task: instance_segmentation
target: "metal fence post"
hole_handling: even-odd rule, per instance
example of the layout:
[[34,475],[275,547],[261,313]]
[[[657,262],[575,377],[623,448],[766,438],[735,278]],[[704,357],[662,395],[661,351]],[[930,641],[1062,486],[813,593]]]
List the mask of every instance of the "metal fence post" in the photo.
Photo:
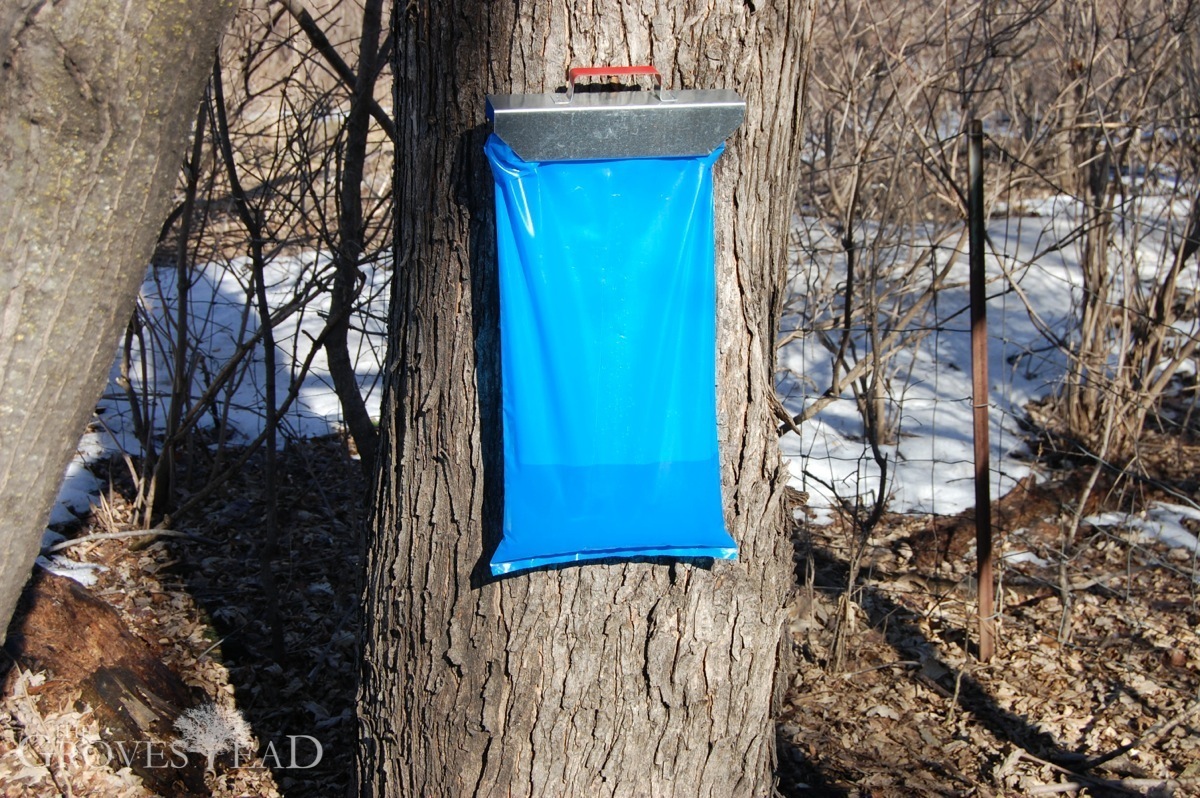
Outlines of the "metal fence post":
[[969,192],[968,196],[970,289],[972,354],[972,382],[975,482],[975,510],[979,635],[979,659],[985,663],[992,658],[995,649],[994,586],[992,563],[992,527],[991,522],[988,366],[985,269],[984,262],[985,233],[983,179],[983,136],[981,120],[973,119],[970,124],[969,139]]

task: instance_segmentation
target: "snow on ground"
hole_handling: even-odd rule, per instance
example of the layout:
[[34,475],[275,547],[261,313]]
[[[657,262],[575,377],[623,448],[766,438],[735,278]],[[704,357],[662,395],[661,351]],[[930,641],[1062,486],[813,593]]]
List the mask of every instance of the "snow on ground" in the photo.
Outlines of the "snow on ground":
[[[313,341],[324,328],[329,308],[329,293],[311,288],[317,280],[330,281],[327,256],[311,252],[294,257],[278,257],[266,269],[267,295],[273,311],[293,305],[297,308],[275,327],[276,401],[283,404],[294,381],[298,384],[297,398],[280,420],[287,437],[300,438],[329,434],[340,429],[341,412],[322,350],[316,353],[306,376],[298,378],[299,366],[310,354]],[[226,361],[258,333],[257,312],[247,301],[252,288],[249,263],[240,258],[229,263],[211,263],[195,270],[188,290],[191,338],[200,345],[189,356],[193,401],[198,401]],[[150,418],[160,437],[167,417],[174,367],[167,344],[172,334],[177,305],[176,274],[174,268],[150,267],[140,293],[144,325],[130,352],[128,376],[141,402],[139,411]],[[123,345],[118,347],[108,384],[97,406],[95,429],[82,437],[76,458],[69,466],[49,524],[65,524],[87,511],[102,486],[87,468],[87,463],[115,454],[140,452],[129,397],[121,385]],[[360,388],[373,417],[378,417],[386,336],[387,272],[367,267],[362,294],[364,309],[353,317],[349,337],[350,354],[356,361]],[[223,422],[228,444],[245,444],[262,433],[265,417],[263,397],[265,370],[262,346],[254,347],[248,367],[211,399],[199,426],[213,430]]]
[[1190,554],[1200,554],[1200,541],[1183,523],[1185,519],[1200,520],[1200,508],[1162,502],[1152,502],[1141,515],[1130,515],[1123,513],[1107,512],[1085,518],[1085,522],[1099,528],[1119,526],[1139,532],[1143,540],[1161,542],[1172,548],[1183,549]]
[[[918,324],[931,330],[915,347],[903,347],[895,356],[888,391],[890,416],[897,419],[898,443],[884,448],[889,460],[890,510],[954,514],[974,503],[969,299],[965,258],[959,258],[935,303]],[[1043,258],[1018,276],[1021,293],[1001,291],[1002,279],[1018,263],[1044,249],[1053,231],[1047,218],[995,219],[988,231],[1004,258],[988,257],[990,434],[994,498],[1000,497],[1029,471],[1029,456],[1019,424],[1024,405],[1049,393],[1063,372],[1064,359],[1048,342],[1036,320],[1058,332],[1066,328],[1072,311],[1073,264],[1060,252]],[[837,499],[877,489],[879,470],[864,436],[860,413],[848,393],[801,427],[801,436],[789,431],[780,441],[796,487],[809,492],[813,508],[831,508]],[[806,335],[786,344],[780,353],[778,388],[786,409],[794,415],[820,396],[832,380],[833,358],[817,336]],[[802,261],[793,267],[793,297],[810,281]],[[794,311],[783,319],[784,330],[804,325],[803,308],[793,303]],[[940,265],[952,254],[938,254]]]
[[[989,221],[988,234],[993,250],[986,259],[988,282],[988,333],[990,460],[993,499],[1001,497],[1031,469],[1020,423],[1028,403],[1048,396],[1063,377],[1067,359],[1053,340],[1067,340],[1076,326],[1082,294],[1081,241],[1073,239],[1080,207],[1065,197],[1023,203],[1021,215],[999,216]],[[954,514],[974,505],[970,323],[966,252],[954,253],[959,234],[953,230],[939,241],[932,235],[917,243],[935,247],[937,269],[953,259],[952,272],[933,306],[912,324],[930,330],[917,343],[901,347],[892,360],[887,390],[889,416],[897,420],[897,442],[883,447],[889,467],[889,509],[898,512]],[[846,268],[834,236],[815,219],[801,217],[796,225],[801,251],[822,253],[810,259],[795,257],[790,276],[790,295],[781,324],[785,342],[780,352],[777,387],[786,410],[794,416],[820,397],[831,383],[834,358],[829,349],[839,341],[840,304],[817,308],[803,296],[811,285],[840,290]],[[849,390],[795,432],[789,432],[780,439],[796,488],[807,492],[818,523],[829,520],[839,500],[860,495],[869,504],[878,488],[880,470],[865,439],[862,418]],[[1118,205],[1116,222],[1135,257],[1114,275],[1114,297],[1125,279],[1135,279],[1150,287],[1158,283],[1187,210],[1184,203],[1143,196],[1138,216]],[[788,337],[788,332],[812,326],[814,318],[831,326],[825,343],[815,333]],[[866,357],[864,332],[854,337],[860,356]],[[1180,285],[1194,289],[1195,277],[1181,274]],[[868,239],[879,231],[865,226],[859,237]],[[1185,333],[1197,334],[1195,321],[1187,323]],[[907,252],[895,246],[900,260]]]
[[[192,358],[193,399],[198,399],[208,374],[215,374],[240,346],[258,333],[257,312],[247,299],[251,290],[250,265],[242,258],[227,264],[207,264],[193,273],[189,307],[193,337],[202,342],[201,356]],[[311,287],[322,276],[327,282],[328,258],[309,252],[297,257],[279,257],[268,264],[266,272],[267,294],[273,313],[299,300],[307,300],[275,328],[277,405],[285,400],[294,375],[311,350],[312,342],[324,327],[329,308],[329,293]],[[141,394],[140,375],[144,366],[156,402],[150,408],[157,428],[162,428],[170,395],[173,372],[166,344],[174,319],[177,295],[174,268],[151,268],[140,295],[150,321],[145,336],[148,353],[141,357],[136,350],[129,371]],[[352,320],[349,342],[364,398],[376,413],[382,389],[381,371],[386,332],[386,272],[369,269],[363,292],[369,312]],[[297,399],[280,420],[286,435],[299,438],[326,434],[338,428],[342,417],[322,350],[314,357],[311,368],[301,383]],[[247,443],[262,432],[265,418],[263,352],[255,348],[253,364],[230,388],[220,392],[206,427],[213,427],[214,413],[227,423],[231,443]],[[100,404],[108,437],[106,444],[127,452],[137,451],[128,399],[118,384],[121,357],[119,353]]]

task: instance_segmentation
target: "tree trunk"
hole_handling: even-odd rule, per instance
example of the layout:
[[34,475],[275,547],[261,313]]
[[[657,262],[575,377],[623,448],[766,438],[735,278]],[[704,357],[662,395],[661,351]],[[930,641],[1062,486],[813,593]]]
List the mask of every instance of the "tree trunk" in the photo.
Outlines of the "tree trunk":
[[4,262],[0,266],[0,629],[5,628],[38,549],[42,531],[63,472],[104,384],[119,337],[127,322],[156,237],[221,29],[235,4],[229,0],[115,2],[0,0],[0,238]]
[[[792,548],[782,499],[787,476],[778,454],[771,405],[775,334],[797,178],[799,127],[812,8],[808,0],[707,3],[699,0],[516,4],[453,1],[397,5],[395,118],[406,149],[397,159],[397,248],[380,458],[365,589],[364,663],[359,698],[362,739],[358,769],[362,795],[395,796],[547,795],[762,796],[771,792],[775,737],[771,715],[782,607],[792,584]],[[654,63],[671,87],[737,89],[748,102],[747,119],[715,167],[718,292],[718,409],[727,523],[740,548],[740,560],[712,565],[630,563],[541,570],[493,582],[484,576],[500,525],[502,479],[497,284],[491,178],[484,156],[484,93],[549,92],[562,85],[569,65]]]

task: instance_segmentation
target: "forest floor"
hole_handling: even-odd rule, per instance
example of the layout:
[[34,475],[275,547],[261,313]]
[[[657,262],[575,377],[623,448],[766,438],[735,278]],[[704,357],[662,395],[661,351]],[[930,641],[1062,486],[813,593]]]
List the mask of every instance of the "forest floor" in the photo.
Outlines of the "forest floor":
[[[1064,559],[1062,539],[1091,468],[1053,473],[1039,485],[1028,479],[993,508],[1003,549],[1016,555],[1000,560],[996,617],[999,641],[991,662],[980,662],[973,571],[974,526],[971,517],[885,516],[862,552],[853,590],[846,590],[857,538],[843,525],[808,527],[797,545],[798,594],[789,619],[795,662],[778,723],[780,790],[788,796],[1200,795],[1200,622],[1194,550],[1146,540],[1128,492],[1128,480],[1101,473],[1085,512],[1098,522],[1105,510],[1133,511],[1132,525],[1080,525]],[[1139,490],[1141,506],[1159,492]]]
[[[1194,551],[1146,540],[1135,523],[1081,523],[1063,559],[1063,533],[1092,470],[1087,464],[1060,462],[995,504],[1001,581],[997,656],[979,663],[971,579],[974,528],[970,517],[885,516],[863,541],[848,524],[815,525],[801,507],[796,514],[796,595],[789,612],[786,694],[778,715],[779,789],[784,796],[1200,795],[1200,620]],[[86,592],[111,606],[134,637],[182,678],[194,706],[237,707],[255,736],[235,763],[228,749],[193,783],[173,786],[170,795],[297,797],[345,795],[355,748],[354,694],[363,482],[342,441],[327,438],[291,445],[281,454],[280,536],[273,553],[264,547],[262,478],[254,463],[211,495],[203,510],[172,525],[179,537],[92,538],[61,552],[96,577]],[[11,627],[0,700],[0,796],[147,796],[138,773],[163,764],[141,748],[121,761],[78,683],[46,669],[31,652],[83,646],[84,640],[33,640],[54,631],[29,628],[28,606]],[[1175,445],[1170,473],[1150,484],[1099,473],[1084,514],[1095,521],[1106,511],[1142,513],[1200,472],[1198,452]],[[121,490],[123,468],[112,467],[109,498],[67,537],[130,530],[130,510]],[[274,599],[263,590],[260,568],[265,559],[276,579]],[[278,657],[271,619],[277,611],[283,648]],[[857,552],[857,577],[846,589]]]

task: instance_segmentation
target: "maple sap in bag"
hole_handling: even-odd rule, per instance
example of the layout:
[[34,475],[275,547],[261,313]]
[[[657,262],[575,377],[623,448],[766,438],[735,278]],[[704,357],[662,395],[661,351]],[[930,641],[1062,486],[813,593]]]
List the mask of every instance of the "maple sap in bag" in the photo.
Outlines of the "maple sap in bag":
[[494,176],[499,267],[504,457],[503,537],[490,563],[493,575],[567,562],[612,558],[681,557],[736,558],[737,548],[724,526],[716,429],[715,285],[712,168],[745,106],[732,92],[677,92],[666,101],[648,91],[575,95],[569,103],[539,94],[488,97],[494,129],[484,148]]

